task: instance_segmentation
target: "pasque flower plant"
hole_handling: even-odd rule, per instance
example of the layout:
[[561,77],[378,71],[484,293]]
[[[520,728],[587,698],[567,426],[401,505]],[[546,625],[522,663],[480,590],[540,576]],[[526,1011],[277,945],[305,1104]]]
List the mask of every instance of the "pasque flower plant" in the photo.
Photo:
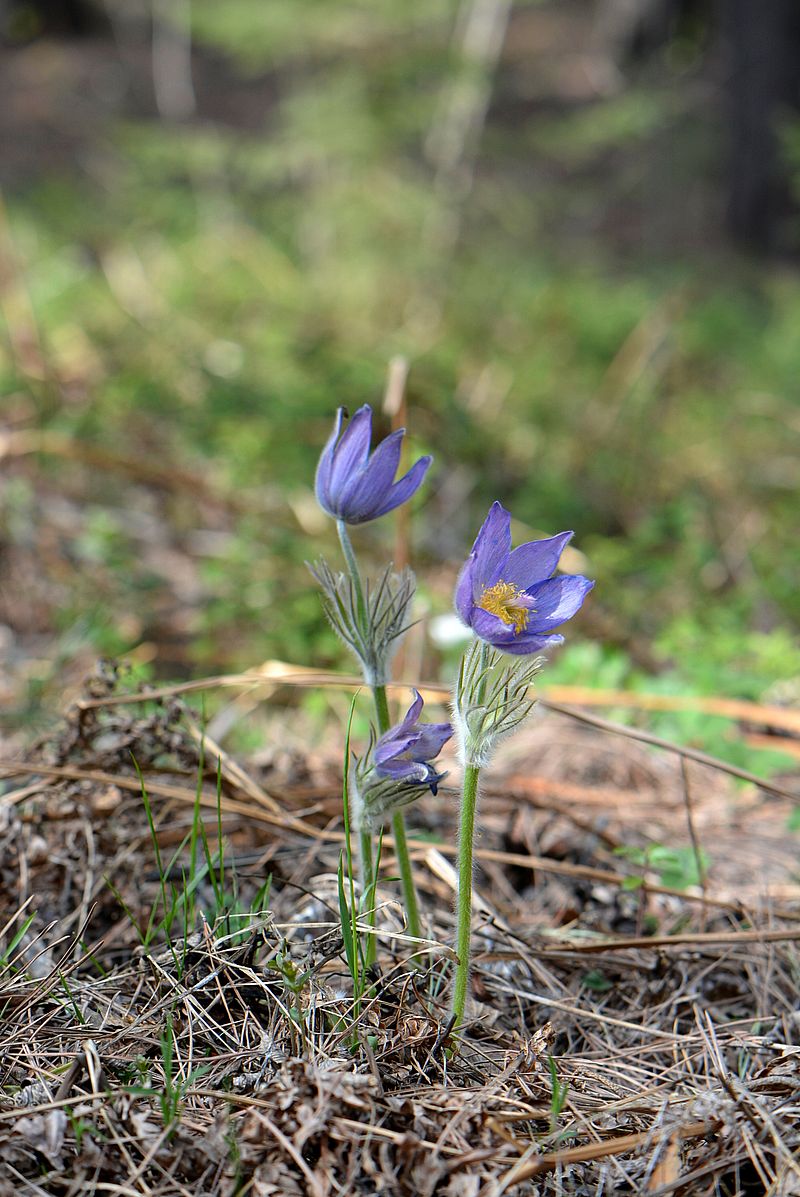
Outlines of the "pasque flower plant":
[[[350,773],[349,793],[354,824],[359,835],[362,894],[374,896],[376,880],[372,854],[372,833],[380,830],[390,816],[395,824],[404,807],[412,803],[429,789],[435,794],[446,773],[439,771],[432,763],[453,733],[450,723],[421,723],[420,718],[424,704],[421,695],[414,689],[414,700],[400,723],[388,729],[376,741],[373,731],[367,752],[358,760]],[[367,962],[374,960],[374,938],[370,938],[367,950]],[[374,906],[366,912],[369,923],[374,926]]]
[[[322,508],[335,518],[347,574],[333,572],[323,560],[311,569],[324,592],[323,605],[333,627],[359,658],[365,680],[372,690],[380,736],[390,735],[390,721],[386,691],[390,658],[407,626],[407,616],[414,595],[415,581],[410,569],[394,575],[389,567],[375,586],[364,584],[347,528],[380,518],[411,498],[420,486],[433,458],[421,456],[406,474],[396,481],[405,430],[392,431],[370,454],[372,435],[372,410],[367,404],[356,412],[343,431],[346,410],[339,407],[331,435],[319,459],[315,482],[316,497]],[[391,817],[395,849],[404,892],[409,932],[416,937],[421,936],[421,924],[402,811],[397,808]],[[361,835],[362,875],[372,877],[371,842],[367,832]],[[387,768],[399,767],[391,744],[382,748]],[[422,765],[424,759],[406,761],[406,765]]]
[[[543,660],[538,654],[564,641],[558,629],[577,613],[595,582],[583,576],[555,573],[571,531],[511,547],[511,514],[497,501],[491,507],[459,575],[455,592],[455,609],[474,634],[461,663],[453,693],[453,723],[420,723],[424,703],[418,691],[401,722],[390,728],[386,688],[390,656],[406,628],[415,586],[413,573],[386,570],[375,585],[364,584],[347,528],[378,519],[415,495],[432,461],[423,456],[397,480],[404,430],[393,432],[371,452],[372,411],[363,405],[344,428],[345,412],[341,407],[316,471],[316,494],[321,507],[335,519],[347,572],[333,571],[323,560],[312,571],[323,589],[325,610],[335,629],[360,660],[364,677],[373,691],[378,727],[365,754],[355,762],[350,787],[361,847],[362,891],[375,897],[371,833],[391,816],[398,865],[402,880],[410,934],[419,938],[421,927],[401,808],[429,789],[435,793],[443,777],[433,762],[455,730],[463,772],[458,865],[456,964],[452,1002],[454,1026],[463,1020],[469,977],[473,849],[480,771],[489,763],[497,741],[517,728],[534,706],[531,686]],[[369,964],[375,947],[372,936],[364,958]],[[374,910],[367,915],[374,927]]]
[[510,513],[497,501],[491,507],[457,580],[454,605],[462,621],[473,630],[475,638],[464,654],[454,691],[453,711],[461,761],[464,769],[459,840],[456,949],[457,961],[451,1008],[457,1025],[464,1017],[469,974],[474,830],[481,768],[488,764],[498,738],[516,729],[534,706],[529,689],[542,662],[534,654],[564,641],[554,630],[576,614],[595,582],[579,575],[552,576],[571,531],[511,548]]

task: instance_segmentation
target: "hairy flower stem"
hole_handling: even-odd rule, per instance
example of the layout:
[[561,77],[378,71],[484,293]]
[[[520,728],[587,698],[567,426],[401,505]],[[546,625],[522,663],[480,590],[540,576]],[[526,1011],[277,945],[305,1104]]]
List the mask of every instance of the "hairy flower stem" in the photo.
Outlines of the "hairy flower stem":
[[379,733],[383,734],[388,731],[391,725],[386,689],[384,685],[373,686],[373,695],[378,725]]
[[[362,828],[359,833],[359,852],[361,892],[364,897],[369,896],[369,907],[366,912],[367,921],[370,927],[374,929],[376,920],[375,904],[374,871],[371,834],[369,830]],[[367,939],[364,956],[366,967],[374,963],[376,956],[376,940],[374,934],[369,934]]]
[[361,631],[365,633],[367,629],[367,609],[358,565],[346,525],[344,521],[337,519],[337,531],[348,572],[352,580],[356,596],[356,602]]
[[[392,824],[396,855],[401,879],[407,915],[409,933],[416,938],[421,938],[421,921],[408,848],[404,816],[399,810],[393,815]],[[368,613],[358,564],[345,522],[337,519],[337,530],[348,572],[352,580],[361,627],[366,639]],[[390,729],[391,724],[385,685],[379,683],[373,678],[366,678],[372,690],[376,713],[379,733],[383,734]],[[373,877],[372,848],[370,835],[366,833],[361,835],[362,869],[365,876]],[[370,916],[370,925],[375,926],[374,908]],[[370,941],[374,952],[375,941],[372,935]]]
[[[456,951],[457,959],[451,1012],[455,1018],[454,1027],[463,1022],[469,980],[473,875],[474,836],[480,772],[480,767],[470,755],[475,747],[462,742],[461,750],[464,767],[459,836]],[[475,702],[480,705],[485,699],[487,682],[486,671],[489,655],[488,645],[481,640],[479,652],[479,680],[474,697]]]
[[422,931],[417,897],[407,841],[405,822],[402,812],[398,811],[392,816],[392,828],[395,845],[395,851],[400,874],[407,914],[408,931],[410,935],[417,939],[421,938]]
[[[367,611],[359,569],[346,524],[341,520],[337,520],[337,529],[348,572],[352,581],[356,597],[357,612],[362,633],[366,631]],[[366,894],[373,880],[373,857],[371,836],[368,830],[361,828],[359,840],[362,894]],[[374,936],[370,936],[367,948],[367,963],[371,963],[370,955],[376,950]],[[374,901],[367,915],[370,926],[375,927]]]
[[[395,844],[395,852],[405,900],[409,934],[417,938],[421,938],[421,919],[407,841],[405,822],[402,811],[396,811],[392,818],[392,827]],[[390,719],[385,686],[373,686],[373,694],[379,729],[381,735],[390,729]]]
[[464,773],[460,821],[458,867],[457,922],[456,949],[457,958],[452,1005],[452,1013],[455,1017],[455,1027],[463,1021],[469,977],[473,873],[473,845],[480,770],[477,765],[466,765]]

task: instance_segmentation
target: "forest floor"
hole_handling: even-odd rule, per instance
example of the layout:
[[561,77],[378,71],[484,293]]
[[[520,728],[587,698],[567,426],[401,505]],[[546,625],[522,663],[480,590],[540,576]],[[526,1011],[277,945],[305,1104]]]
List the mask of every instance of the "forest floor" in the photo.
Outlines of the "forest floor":
[[484,1197],[503,1194],[695,1193],[788,1195],[800,1192],[800,1028],[798,1014],[800,900],[786,794],[735,783],[726,772],[547,708],[506,750],[482,795],[474,924],[475,965],[467,1021],[455,1034],[448,1021],[448,982],[452,959],[457,765],[440,791],[410,811],[411,837],[429,941],[408,938],[387,836],[378,898],[377,961],[361,1003],[354,1003],[338,908],[337,870],[343,849],[340,761],[327,743],[302,752],[288,731],[298,719],[292,687],[314,677],[273,665],[261,675],[225,679],[228,694],[259,693],[270,702],[273,735],[260,754],[237,764],[186,704],[192,688],[218,689],[217,680],[143,692],[125,687],[112,667],[97,670],[52,734],[3,767],[6,791],[0,800],[0,907],[3,911],[0,993],[4,1042],[0,1088],[0,1194],[311,1194],[374,1193]]

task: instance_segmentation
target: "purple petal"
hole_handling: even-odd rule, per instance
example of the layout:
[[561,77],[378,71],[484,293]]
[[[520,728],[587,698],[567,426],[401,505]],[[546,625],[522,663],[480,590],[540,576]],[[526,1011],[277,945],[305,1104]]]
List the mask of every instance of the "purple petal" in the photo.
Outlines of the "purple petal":
[[510,513],[495,500],[475,540],[471,554],[474,558],[473,579],[473,600],[477,601],[481,593],[500,579],[511,548]]
[[461,619],[467,626],[471,626],[471,620],[474,603],[473,594],[473,578],[475,558],[471,555],[467,560],[460,572],[456,586],[454,600],[456,609]]
[[331,502],[330,489],[330,481],[335,448],[339,438],[344,417],[344,408],[340,407],[337,412],[333,431],[326,444],[320,457],[316,473],[315,488],[318,500],[323,507],[328,511]]
[[526,655],[544,650],[563,643],[564,637],[558,634],[541,636],[537,635],[526,636],[522,635],[512,642],[499,646],[503,652],[512,655]]
[[338,504],[340,493],[354,472],[362,468],[366,463],[368,457],[371,438],[372,411],[369,405],[364,405],[354,414],[337,445],[333,455],[333,460],[330,478],[330,492],[334,500]]
[[379,510],[391,487],[399,462],[404,432],[398,431],[385,438],[361,467],[352,473],[342,486],[339,496],[340,508],[347,513],[348,522],[365,522],[377,517]]
[[412,747],[412,759],[423,761],[432,760],[437,756],[446,742],[452,737],[453,731],[452,726],[448,723],[435,724],[431,723],[420,725],[420,734],[418,742]]
[[378,773],[383,776],[387,776],[397,780],[405,780],[427,784],[429,776],[433,771],[426,764],[407,760],[392,760],[378,766]]
[[595,582],[579,575],[562,575],[539,583],[529,588],[528,595],[534,602],[536,613],[531,619],[530,626],[532,634],[545,633],[558,626],[575,615],[580,608],[586,596],[593,587]]
[[431,455],[425,455],[419,459],[409,471],[391,487],[386,497],[375,512],[372,518],[377,518],[386,514],[411,498],[421,484],[426,473],[433,459]]
[[398,734],[398,729],[392,729],[379,740],[374,749],[374,758],[377,765],[381,767],[389,761],[397,758],[414,748],[420,738],[420,734],[416,731],[404,735]]
[[498,617],[476,606],[472,611],[471,625],[477,636],[495,646],[504,648],[509,641],[513,641],[517,636],[513,624],[507,624]]
[[427,779],[427,783],[433,795],[436,796],[438,792],[438,786],[448,775],[447,771],[438,773],[431,767],[429,775]]
[[412,692],[415,696],[402,721],[401,726],[407,728],[418,721],[424,706],[424,701],[416,688],[412,688]]
[[549,538],[525,543],[512,551],[503,570],[503,580],[511,583],[524,591],[534,584],[548,578],[554,573],[563,549],[572,537],[574,532],[568,531]]

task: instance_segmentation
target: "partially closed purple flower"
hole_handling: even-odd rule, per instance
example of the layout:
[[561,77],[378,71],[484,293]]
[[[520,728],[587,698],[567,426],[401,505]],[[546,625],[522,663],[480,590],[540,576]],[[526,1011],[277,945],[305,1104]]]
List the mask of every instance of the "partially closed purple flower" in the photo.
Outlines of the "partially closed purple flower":
[[406,431],[401,429],[389,434],[370,455],[372,412],[369,405],[364,405],[355,414],[342,434],[342,425],[346,410],[339,407],[333,432],[321,455],[316,474],[316,496],[322,508],[332,516],[349,524],[359,524],[376,519],[408,500],[419,487],[432,460],[430,456],[422,456],[400,480],[394,481],[400,459],[402,441]]
[[567,531],[550,538],[529,542],[511,551],[510,514],[499,502],[494,502],[458,578],[455,595],[455,604],[460,617],[480,638],[506,653],[522,656],[562,642],[564,636],[550,634],[578,611],[595,582],[579,575],[552,576],[562,552],[573,534]]
[[433,724],[420,724],[419,719],[424,704],[421,695],[414,689],[415,698],[402,721],[381,736],[376,743],[373,755],[376,773],[380,776],[413,785],[428,786],[436,794],[438,784],[446,774],[439,773],[429,762],[437,756],[446,742],[453,735],[450,723]]

